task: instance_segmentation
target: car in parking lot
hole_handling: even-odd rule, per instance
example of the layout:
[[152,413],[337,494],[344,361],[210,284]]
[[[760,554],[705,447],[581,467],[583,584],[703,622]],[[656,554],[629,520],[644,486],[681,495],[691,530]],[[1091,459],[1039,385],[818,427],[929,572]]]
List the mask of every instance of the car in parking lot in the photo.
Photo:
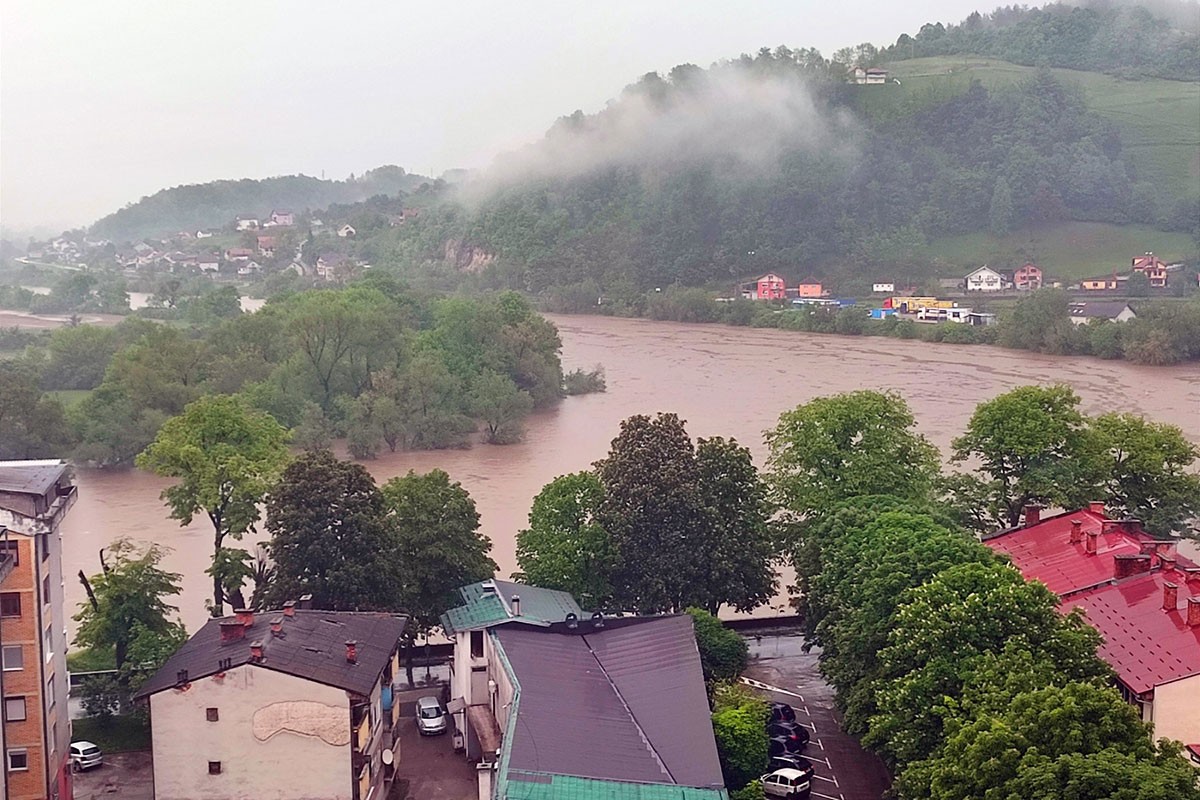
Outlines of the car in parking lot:
[[772,737],[783,737],[788,739],[793,743],[795,752],[802,750],[808,743],[810,739],[810,733],[807,727],[794,723],[771,723],[768,727],[768,734]]
[[801,751],[798,745],[795,744],[793,740],[783,736],[773,736],[768,739],[769,749],[769,756],[773,758],[778,756],[795,755],[799,755]]
[[440,702],[436,697],[426,696],[418,699],[416,705],[418,730],[421,735],[435,735],[444,734],[448,728],[448,715],[442,707]]
[[72,771],[78,772],[99,766],[103,763],[103,755],[101,749],[91,741],[79,741],[71,743],[69,750]]
[[773,723],[780,722],[796,722],[796,716],[794,710],[790,705],[780,702],[772,702],[770,705],[770,711],[769,722]]
[[791,800],[804,800],[811,796],[811,778],[798,770],[784,768],[762,776],[760,780],[765,797],[789,798]]
[[815,774],[815,769],[812,763],[802,756],[791,754],[771,757],[767,768],[773,771],[781,769],[793,769],[801,772],[810,778]]

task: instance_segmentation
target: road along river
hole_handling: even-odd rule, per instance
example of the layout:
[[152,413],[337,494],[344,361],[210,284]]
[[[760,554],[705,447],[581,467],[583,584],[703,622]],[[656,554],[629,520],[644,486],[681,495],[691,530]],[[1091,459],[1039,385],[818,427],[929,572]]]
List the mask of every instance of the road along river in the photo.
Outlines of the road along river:
[[[686,420],[692,436],[730,435],[751,448],[760,467],[767,455],[761,437],[783,411],[818,396],[862,388],[896,390],[911,404],[920,430],[946,454],[978,403],[1021,384],[1066,382],[1082,396],[1085,412],[1128,411],[1180,426],[1189,438],[1200,443],[1200,365],[1154,368],[1098,359],[1042,356],[992,347],[943,345],[909,341],[583,316],[552,316],[562,335],[564,368],[604,366],[609,384],[607,393],[566,399],[557,407],[529,418],[525,442],[507,446],[477,445],[469,450],[386,454],[366,464],[379,482],[411,470],[444,469],[470,491],[482,516],[481,529],[494,543],[492,554],[504,576],[515,569],[515,534],[524,526],[533,496],[555,476],[583,469],[604,456],[621,420],[633,414],[672,410]],[[119,535],[158,542],[173,549],[166,566],[185,575],[178,604],[190,632],[205,620],[204,601],[211,589],[204,571],[211,557],[212,534],[203,518],[184,528],[169,518],[158,496],[169,481],[142,473],[78,470],[79,500],[64,524],[68,608],[84,598],[75,572],[98,570],[97,551]]]

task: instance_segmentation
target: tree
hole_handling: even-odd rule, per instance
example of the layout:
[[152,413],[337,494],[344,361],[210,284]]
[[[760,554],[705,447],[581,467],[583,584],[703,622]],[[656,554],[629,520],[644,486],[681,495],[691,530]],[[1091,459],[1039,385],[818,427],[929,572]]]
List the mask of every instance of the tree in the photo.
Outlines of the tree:
[[325,449],[301,454],[286,467],[267,499],[266,531],[271,535],[267,547],[273,566],[272,580],[256,597],[256,606],[276,608],[307,593],[312,595],[313,608],[337,610],[391,610],[396,602],[393,592],[399,565],[393,557],[393,540],[383,496],[365,467],[339,460]]
[[613,593],[609,578],[612,568],[613,553],[609,537],[596,520],[603,495],[603,486],[594,472],[586,471],[561,476],[545,486],[534,499],[529,516],[529,527],[516,535],[516,559],[522,573],[513,577],[531,585],[569,592],[584,608],[599,609],[607,607]]
[[26,459],[61,455],[61,450],[69,446],[70,433],[62,405],[58,401],[43,394],[38,385],[36,370],[28,363],[0,359],[0,415],[0,459]]
[[1200,448],[1190,442],[1177,426],[1150,422],[1133,414],[1108,413],[1093,420],[1092,429],[1097,435],[1102,449],[1101,465],[1103,486],[1106,493],[1106,506],[1116,515],[1139,518],[1149,532],[1162,536],[1173,534],[1185,528],[1186,522],[1200,514],[1200,477],[1189,470],[1200,456]]
[[[209,518],[214,530],[214,565],[219,557],[226,538],[240,539],[260,519],[259,505],[288,459],[287,431],[267,414],[251,409],[240,399],[232,396],[212,395],[200,398],[187,406],[182,414],[166,421],[153,441],[136,459],[137,466],[162,476],[180,478],[180,482],[164,490],[161,495],[174,518],[187,526],[201,510]],[[221,617],[227,599],[220,574],[213,574],[212,616]]]
[[1066,354],[1073,351],[1076,332],[1069,315],[1069,296],[1062,289],[1042,288],[1017,301],[1010,318],[1003,320],[999,330],[999,341],[1004,347],[1056,354]]
[[[128,669],[131,653],[135,667],[141,667],[142,656],[156,638],[176,647],[187,637],[182,624],[171,618],[178,609],[167,602],[167,598],[180,593],[180,575],[162,569],[159,564],[169,551],[158,544],[140,545],[129,539],[118,539],[100,553],[101,572],[88,578],[80,571],[79,577],[87,592],[88,600],[80,603],[80,609],[74,616],[78,626],[74,640],[75,646],[113,652],[121,691],[119,705],[123,705],[130,698],[133,673]],[[103,693],[100,687],[93,687],[95,692]]]
[[799,518],[841,501],[860,495],[891,495],[904,498],[927,499],[939,470],[937,449],[912,429],[915,421],[905,401],[897,394],[862,390],[815,399],[781,415],[778,425],[765,436],[770,449],[768,481],[775,502]]
[[1128,279],[1125,286],[1125,294],[1129,297],[1133,297],[1137,298],[1149,296],[1151,288],[1150,280],[1144,272],[1135,272],[1129,275]]
[[1100,463],[1096,439],[1088,431],[1084,417],[1078,410],[1080,399],[1070,387],[1059,385],[1049,387],[1031,386],[1019,387],[979,405],[968,423],[967,431],[953,442],[954,460],[961,462],[974,457],[986,479],[985,493],[989,499],[988,510],[998,527],[1009,527],[1017,524],[1026,505],[1031,503],[1072,508],[1087,502],[1097,489]]
[[769,710],[766,702],[756,696],[745,687],[735,684],[724,684],[714,690],[713,731],[725,783],[729,787],[743,787],[760,777],[768,764],[769,744],[767,730]]
[[487,429],[487,441],[494,444],[518,442],[522,434],[520,420],[532,410],[533,402],[529,394],[519,389],[511,379],[489,369],[476,379],[470,394],[469,404],[474,414],[482,419]]
[[1002,237],[1010,231],[1015,220],[1015,209],[1012,192],[1006,179],[1002,176],[996,180],[993,191],[988,212],[989,229],[994,236]]
[[740,677],[746,666],[748,658],[748,645],[740,635],[723,625],[717,617],[704,610],[692,607],[685,610],[693,619],[694,631],[705,681],[709,684],[721,682],[735,682]]
[[[410,471],[406,476],[392,478],[382,488],[386,508],[394,525],[393,552],[399,566],[398,595],[394,604],[410,615],[410,621],[405,632],[409,649],[417,636],[426,633],[438,624],[440,615],[458,604],[457,588],[491,577],[498,567],[488,555],[492,543],[478,532],[479,518],[474,502],[466,490],[442,470],[434,470],[424,475]],[[411,658],[407,658],[409,678],[412,684]]]

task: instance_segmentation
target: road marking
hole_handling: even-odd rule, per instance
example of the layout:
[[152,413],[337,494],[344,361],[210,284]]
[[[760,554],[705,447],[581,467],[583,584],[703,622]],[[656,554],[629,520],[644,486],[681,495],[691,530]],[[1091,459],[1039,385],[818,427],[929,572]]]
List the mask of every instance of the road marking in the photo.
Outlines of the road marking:
[[796,722],[797,725],[805,727],[811,730],[815,733],[816,729],[815,724],[811,723]]
[[807,706],[801,706],[801,710],[808,716],[812,716],[810,711]]
[[837,783],[836,778],[827,778],[823,776],[815,774],[811,777],[833,783],[836,787]]
[[803,702],[805,700],[802,696],[794,692],[749,678],[741,677],[741,682],[754,688],[762,690],[786,695],[798,698]]
[[825,795],[814,790],[812,790],[811,795],[816,797],[827,798],[827,800],[844,800],[844,796],[840,794],[836,796]]
[[804,757],[810,761],[815,761],[820,762],[824,764],[832,770],[832,766],[827,758],[817,757],[811,755],[805,754]]
[[823,745],[819,739],[814,739],[813,738],[812,743],[814,743],[824,751],[824,749]]

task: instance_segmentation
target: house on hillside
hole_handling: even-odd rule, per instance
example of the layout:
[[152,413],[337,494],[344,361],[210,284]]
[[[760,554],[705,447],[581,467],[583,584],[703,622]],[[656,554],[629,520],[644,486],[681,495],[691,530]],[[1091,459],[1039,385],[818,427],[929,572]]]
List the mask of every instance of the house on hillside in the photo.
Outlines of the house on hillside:
[[1014,288],[1020,291],[1032,291],[1042,288],[1043,282],[1043,273],[1041,269],[1032,263],[1028,262],[1013,272],[1012,281]]
[[1165,288],[1168,284],[1168,265],[1150,252],[1131,259],[1131,267],[1133,272],[1145,274],[1152,288]]
[[309,610],[306,598],[273,611],[238,610],[235,615],[209,620],[140,689],[134,698],[150,705],[154,789],[156,800],[193,800],[197,798],[260,798],[264,800],[382,798],[388,796],[394,776],[401,710],[393,698],[392,681],[400,668],[398,651],[407,618],[383,613]]
[[356,236],[356,229],[349,224],[344,224],[338,228],[337,233],[338,236],[344,238]]
[[795,295],[799,298],[819,298],[825,296],[827,293],[819,280],[810,276],[800,281],[795,288]]
[[727,800],[716,749],[692,620],[688,615],[610,618],[584,612],[569,594],[500,580],[488,580],[460,589],[464,604],[442,616],[442,628],[455,641],[449,709],[462,736],[467,759],[477,762],[479,800],[526,800],[530,798],[686,798],[690,800]]
[[275,226],[291,226],[295,224],[293,212],[284,210],[272,210],[270,216],[270,222]]
[[238,231],[255,230],[260,227],[259,219],[248,215],[238,215],[235,220],[235,229]]
[[257,244],[259,255],[268,258],[273,258],[278,239],[274,236],[262,235],[257,236]]
[[850,71],[849,82],[858,85],[881,85],[887,83],[888,77],[888,70],[876,67],[868,68],[864,68],[860,66],[856,66]]
[[245,262],[240,262],[237,270],[237,274],[244,277],[259,274],[262,268],[260,264],[253,260],[249,260]]
[[776,274],[769,273],[758,278],[756,282],[755,300],[783,300],[786,296],[786,285],[784,279]]
[[1136,318],[1136,314],[1129,304],[1121,301],[1088,301],[1090,302],[1070,303],[1069,308],[1070,319],[1075,324],[1084,324],[1093,319],[1103,319],[1115,322],[1124,322]]
[[323,253],[318,258],[315,267],[316,274],[324,280],[332,280],[335,276],[337,270],[345,265],[347,260],[344,255],[337,253]]
[[203,272],[218,272],[220,265],[220,259],[217,254],[208,253],[197,256],[197,266]]
[[895,292],[895,286],[894,282],[877,282],[872,284],[872,292],[875,293],[890,294]]
[[1115,291],[1123,288],[1124,284],[1128,280],[1128,276],[1118,275],[1114,273],[1112,275],[1092,277],[1083,279],[1080,283],[1080,288],[1085,291]]
[[1003,276],[998,272],[984,265],[968,274],[963,278],[963,284],[967,292],[999,292],[1005,288]]
[[1154,736],[1190,743],[1189,750],[1200,753],[1200,567],[1178,554],[1175,540],[1158,539],[1145,532],[1137,519],[1108,519],[1103,502],[1093,502],[1089,507],[1044,518],[1036,506],[1027,508],[1023,524],[984,537],[984,544],[1010,558],[1026,579],[1040,581],[1060,598],[1059,609],[1064,615],[1078,608],[1104,638],[1097,654],[1113,669],[1121,695],[1136,707],[1143,721],[1154,724]]
[[225,252],[225,259],[228,261],[246,261],[252,258],[255,254],[253,250],[248,248],[228,248]]

